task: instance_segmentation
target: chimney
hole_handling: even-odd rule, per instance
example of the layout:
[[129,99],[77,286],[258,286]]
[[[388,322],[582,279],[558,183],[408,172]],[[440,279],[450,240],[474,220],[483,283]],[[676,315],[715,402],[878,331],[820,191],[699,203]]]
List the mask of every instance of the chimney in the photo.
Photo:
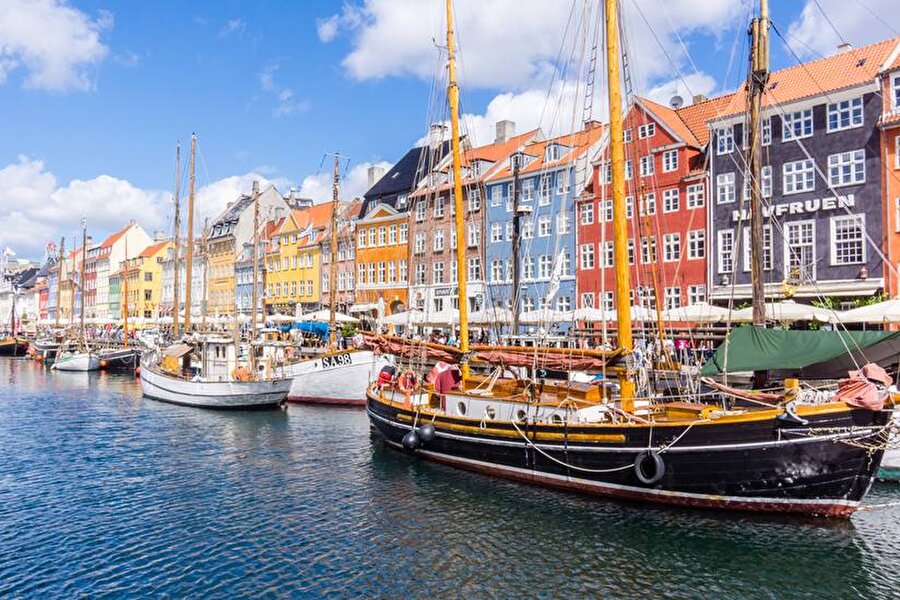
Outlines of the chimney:
[[383,176],[385,172],[385,168],[378,166],[370,166],[367,171],[368,177],[368,188],[372,188]]
[[515,136],[515,122],[508,120],[500,120],[495,125],[495,144],[501,144],[506,142],[510,139]]
[[430,126],[428,138],[428,144],[431,149],[437,149],[445,141],[447,126],[442,123],[434,123]]
[[697,94],[693,96],[692,101],[693,104],[700,103],[705,101],[708,99],[706,95],[702,94]]
[[840,52],[845,52],[853,49],[852,45],[848,42],[844,42],[837,46],[837,50]]

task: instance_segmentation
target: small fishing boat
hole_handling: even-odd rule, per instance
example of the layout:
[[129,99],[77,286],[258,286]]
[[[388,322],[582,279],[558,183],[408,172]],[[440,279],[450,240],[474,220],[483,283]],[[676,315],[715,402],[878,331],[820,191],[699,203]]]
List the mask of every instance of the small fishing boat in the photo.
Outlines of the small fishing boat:
[[378,357],[370,350],[330,351],[318,356],[284,366],[284,375],[294,379],[287,399],[291,402],[353,406],[366,406],[366,390],[370,382],[375,378],[382,367],[391,363],[390,358],[384,355]]
[[37,360],[45,362],[49,362],[56,359],[61,344],[55,340],[45,338],[41,338],[31,342],[29,346],[29,350],[32,356]]
[[100,350],[99,353],[100,367],[105,370],[124,371],[133,371],[139,366],[141,354],[139,349],[125,347],[127,348],[112,348]]
[[10,336],[0,340],[0,356],[17,357],[25,356],[29,346],[28,341],[23,338],[16,336]]
[[100,358],[98,354],[90,350],[81,351],[77,350],[60,352],[51,368],[60,371],[80,371],[84,372],[91,371],[95,371],[100,369]]

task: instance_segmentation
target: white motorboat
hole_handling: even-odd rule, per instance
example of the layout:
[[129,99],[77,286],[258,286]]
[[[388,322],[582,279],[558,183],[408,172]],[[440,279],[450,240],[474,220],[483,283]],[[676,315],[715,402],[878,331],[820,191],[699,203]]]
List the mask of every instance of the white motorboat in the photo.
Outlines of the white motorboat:
[[[891,445],[894,449],[887,450],[884,455],[878,474],[878,478],[882,480],[889,481],[900,482],[900,448],[897,447],[899,440],[893,438]],[[900,424],[900,409],[894,410],[894,419],[895,423]]]
[[354,349],[327,353],[283,366],[284,375],[294,379],[287,400],[293,402],[357,406],[364,406],[366,402],[366,390],[369,384],[379,373],[383,366],[393,364],[393,357],[386,355],[377,356],[370,350],[358,350]]
[[100,359],[99,355],[91,351],[76,351],[74,352],[66,352],[59,354],[51,368],[60,371],[78,371],[83,372],[100,370]]
[[181,343],[160,351],[152,350],[142,355],[140,371],[142,390],[145,396],[163,402],[210,409],[249,409],[275,407],[284,401],[291,386],[291,379],[264,376],[270,369],[261,368],[258,372],[264,375],[253,378],[250,369],[238,363],[235,344],[230,340],[222,338],[209,338],[195,344]]

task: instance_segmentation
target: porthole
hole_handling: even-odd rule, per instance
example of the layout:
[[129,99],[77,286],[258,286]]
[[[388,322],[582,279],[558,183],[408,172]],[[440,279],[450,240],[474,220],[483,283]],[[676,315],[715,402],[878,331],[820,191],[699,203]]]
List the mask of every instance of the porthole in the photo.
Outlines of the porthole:
[[491,420],[493,420],[496,416],[496,409],[492,406],[487,406],[485,409],[485,418]]
[[558,414],[553,414],[551,417],[551,422],[554,424],[561,424],[564,422],[563,421],[562,417]]
[[465,402],[461,401],[460,400],[457,404],[457,413],[462,416],[466,416],[467,408]]
[[526,411],[522,409],[518,409],[515,414],[516,418],[517,421],[521,423],[525,423],[527,418],[527,416]]

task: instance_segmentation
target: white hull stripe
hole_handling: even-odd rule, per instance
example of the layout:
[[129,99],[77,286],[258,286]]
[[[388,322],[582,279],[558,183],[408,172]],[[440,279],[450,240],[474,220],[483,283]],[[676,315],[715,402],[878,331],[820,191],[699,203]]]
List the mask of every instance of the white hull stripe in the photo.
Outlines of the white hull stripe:
[[[833,499],[793,499],[766,497],[738,497],[680,492],[622,485],[602,482],[538,471],[460,457],[420,449],[416,452],[436,461],[500,471],[525,477],[559,481],[593,489],[601,493],[611,491],[654,496],[662,498],[674,498],[698,500],[719,504],[775,504],[804,506],[808,505],[819,506],[845,506],[855,508],[860,504],[856,501]],[[384,440],[390,445],[402,449],[402,445]]]
[[[667,449],[666,453],[718,451],[774,447],[836,440],[874,433],[875,429],[867,429],[854,432],[821,436],[811,436],[788,440],[774,440],[770,442],[759,442],[740,444],[726,444],[702,446],[674,446]],[[634,453],[644,448],[630,447],[602,447],[581,445],[574,443],[567,446],[554,444],[535,443],[534,445],[543,450],[563,452],[570,451],[606,453]],[[483,438],[478,438],[445,432],[437,430],[434,435],[441,437],[474,443],[511,447],[524,447],[530,445],[523,441],[511,441]],[[392,426],[407,429],[412,429],[411,425],[394,421],[376,414],[368,409],[368,414],[373,418]]]

